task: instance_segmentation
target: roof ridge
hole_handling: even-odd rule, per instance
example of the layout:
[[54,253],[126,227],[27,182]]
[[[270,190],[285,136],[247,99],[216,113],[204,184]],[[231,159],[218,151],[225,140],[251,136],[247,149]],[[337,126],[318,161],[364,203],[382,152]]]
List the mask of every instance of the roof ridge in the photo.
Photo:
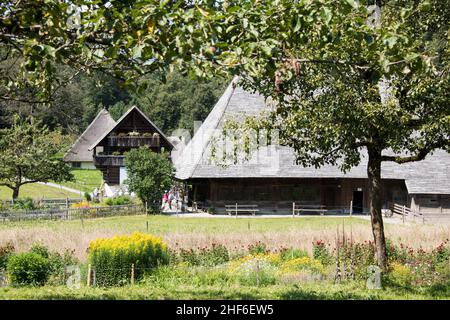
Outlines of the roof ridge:
[[115,123],[115,121],[110,114],[107,109],[103,107],[97,114],[96,116],[90,123],[83,132],[75,141],[67,152],[64,154],[63,159],[68,155],[76,144],[84,137],[94,124],[100,117],[104,112],[106,117],[107,116],[109,116]]
[[[189,171],[188,177],[194,172],[203,157],[204,153],[209,145],[211,137],[208,137],[204,144],[200,146],[202,147],[201,154],[195,159],[194,151],[195,143],[202,142],[202,140],[207,129],[206,126],[217,127],[223,117],[237,86],[236,85],[239,79],[238,76],[233,78],[233,79],[224,91],[223,95],[218,100],[213,108],[209,113],[207,117],[183,150],[176,164],[177,170],[177,176],[180,171],[182,176],[182,169],[188,169],[192,167]],[[222,109],[219,117],[215,121],[210,124],[214,119],[215,111]],[[192,164],[188,162],[193,158]],[[226,99],[225,103],[222,102]]]
[[[217,121],[215,126],[217,129],[218,124],[220,124],[222,120],[226,113],[226,111],[229,105],[229,103],[235,91],[237,86],[236,85],[239,80],[239,77],[237,77],[231,81],[232,90],[231,90],[230,94],[227,98],[227,100],[223,109],[220,117]],[[200,161],[197,162],[194,167],[192,172],[195,172],[205,153],[211,143],[211,141],[212,135],[204,147],[204,148],[200,157]]]

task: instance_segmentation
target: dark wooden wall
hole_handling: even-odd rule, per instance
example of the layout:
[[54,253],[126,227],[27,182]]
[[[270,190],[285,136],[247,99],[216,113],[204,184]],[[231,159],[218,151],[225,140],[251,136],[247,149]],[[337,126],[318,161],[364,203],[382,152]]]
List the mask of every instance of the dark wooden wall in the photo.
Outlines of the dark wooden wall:
[[[324,205],[330,208],[338,208],[349,207],[353,197],[353,192],[359,190],[363,191],[363,207],[368,208],[368,183],[367,179],[338,178],[334,179],[314,178],[262,178],[256,179],[242,178],[234,179],[203,179],[193,180],[189,182],[193,185],[192,200],[203,202],[208,206],[219,207],[234,203],[249,204],[257,204],[273,212],[290,210],[293,202],[306,205]],[[398,204],[406,204],[407,198],[407,191],[403,180],[383,180],[383,197],[384,207],[388,207],[388,203],[396,199]]]

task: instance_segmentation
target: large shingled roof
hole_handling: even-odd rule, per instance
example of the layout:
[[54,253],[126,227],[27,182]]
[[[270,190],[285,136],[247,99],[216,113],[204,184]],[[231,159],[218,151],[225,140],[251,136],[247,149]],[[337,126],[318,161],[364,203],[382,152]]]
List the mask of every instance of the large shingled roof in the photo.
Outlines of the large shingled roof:
[[64,161],[69,162],[86,162],[93,161],[93,152],[89,148],[91,144],[95,142],[98,137],[104,134],[104,132],[111,130],[116,124],[114,120],[110,115],[106,109],[102,109],[91,123],[82,134],[76,141],[70,149],[64,156]]
[[[195,178],[259,178],[263,177],[302,178],[367,178],[367,153],[365,149],[361,149],[362,162],[345,174],[336,166],[326,165],[317,169],[313,167],[305,167],[295,164],[295,155],[292,148],[283,146],[269,146],[254,152],[251,157],[250,161],[224,167],[211,162],[211,143],[216,135],[220,134],[226,119],[259,114],[268,108],[262,96],[248,92],[237,85],[238,78],[234,78],[222,96],[189,143],[184,149],[175,164],[177,178],[183,180]],[[436,150],[423,161],[404,164],[400,165],[392,162],[382,162],[382,179],[404,179],[410,194],[450,194],[450,154],[442,150]]]

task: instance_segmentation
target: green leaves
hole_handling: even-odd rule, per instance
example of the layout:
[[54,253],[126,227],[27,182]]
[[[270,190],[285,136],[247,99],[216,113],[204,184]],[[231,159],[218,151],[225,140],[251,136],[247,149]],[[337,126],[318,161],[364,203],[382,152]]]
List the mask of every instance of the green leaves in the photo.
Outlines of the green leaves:
[[345,2],[349,5],[354,8],[357,8],[358,6],[358,2],[355,0],[345,0]]
[[171,187],[174,173],[174,169],[166,154],[158,154],[145,147],[142,147],[138,149],[133,149],[126,153],[125,163],[127,171],[128,178],[126,182],[128,184],[130,192],[135,192],[141,200],[145,203],[147,202],[154,210],[159,211],[160,203],[163,193]]

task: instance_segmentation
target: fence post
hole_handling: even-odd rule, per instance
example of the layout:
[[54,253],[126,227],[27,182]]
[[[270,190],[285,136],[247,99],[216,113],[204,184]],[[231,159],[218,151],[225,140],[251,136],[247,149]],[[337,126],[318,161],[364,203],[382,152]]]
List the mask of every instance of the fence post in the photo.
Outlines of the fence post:
[[90,287],[91,285],[91,281],[92,271],[91,264],[88,264],[87,279],[87,286]]
[[131,284],[134,285],[135,271],[135,269],[134,264],[131,264]]
[[238,209],[238,205],[236,202],[235,207],[235,215],[237,219]]
[[405,221],[405,206],[403,206],[402,209],[402,218],[404,224]]
[[293,202],[292,211],[292,216],[294,219],[295,213],[295,202]]
[[350,202],[349,215],[352,216],[353,206],[353,201],[351,200]]

